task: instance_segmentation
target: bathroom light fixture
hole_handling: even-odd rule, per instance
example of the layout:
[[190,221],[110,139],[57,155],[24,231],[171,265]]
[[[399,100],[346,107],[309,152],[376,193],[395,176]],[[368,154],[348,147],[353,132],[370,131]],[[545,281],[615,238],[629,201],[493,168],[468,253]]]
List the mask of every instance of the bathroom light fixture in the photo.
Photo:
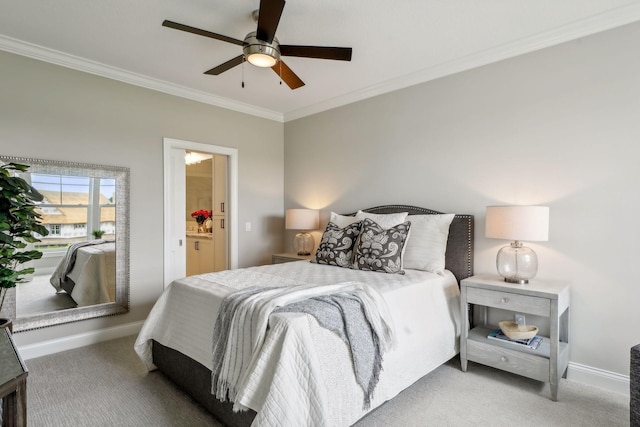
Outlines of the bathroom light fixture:
[[213,156],[210,154],[201,153],[189,151],[185,151],[185,164],[188,165],[196,164],[201,162],[205,160],[211,159]]
[[285,228],[293,230],[301,230],[294,238],[293,244],[294,250],[298,255],[305,256],[310,255],[314,247],[315,243],[313,237],[308,231],[317,229],[319,225],[319,211],[310,209],[287,209],[285,215]]
[[525,284],[536,275],[538,266],[537,255],[531,248],[523,246],[520,240],[531,241],[547,241],[549,229],[549,208],[544,206],[487,206],[486,211],[486,225],[485,236],[491,238],[514,240],[511,244],[500,249],[496,259],[496,266],[499,273],[506,282]]

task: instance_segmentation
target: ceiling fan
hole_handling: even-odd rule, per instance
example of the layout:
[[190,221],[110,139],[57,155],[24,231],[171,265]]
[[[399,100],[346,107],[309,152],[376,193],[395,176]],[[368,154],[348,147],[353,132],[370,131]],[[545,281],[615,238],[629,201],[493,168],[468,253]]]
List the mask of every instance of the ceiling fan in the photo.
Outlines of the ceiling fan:
[[240,64],[245,60],[253,65],[265,68],[269,67],[276,72],[285,83],[292,89],[296,89],[306,84],[281,60],[281,56],[287,56],[350,61],[352,54],[352,49],[343,47],[330,47],[287,45],[280,44],[275,34],[286,0],[261,0],[259,10],[253,12],[253,16],[257,21],[257,30],[247,34],[244,40],[240,40],[167,20],[163,21],[163,26],[219,40],[242,46],[243,50],[242,54],[205,72],[205,74],[218,75]]

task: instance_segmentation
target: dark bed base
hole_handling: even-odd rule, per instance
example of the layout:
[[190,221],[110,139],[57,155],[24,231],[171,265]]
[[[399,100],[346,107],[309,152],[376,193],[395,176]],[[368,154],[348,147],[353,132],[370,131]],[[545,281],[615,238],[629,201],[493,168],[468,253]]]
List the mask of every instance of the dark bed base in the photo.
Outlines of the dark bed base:
[[215,416],[220,422],[229,427],[249,427],[256,414],[254,411],[233,412],[231,402],[220,402],[216,397],[211,394],[211,371],[199,363],[175,350],[153,341],[153,360],[158,369],[172,381]]
[[[208,410],[227,427],[249,427],[256,414],[256,411],[250,411],[234,413],[230,402],[221,402],[211,394],[211,371],[199,363],[176,351],[153,341],[153,361],[157,368]],[[452,271],[459,282],[473,274],[473,261],[474,217],[470,215],[456,215],[450,227],[446,255],[446,265],[448,270]],[[381,214],[388,213],[407,212],[411,215],[430,214],[440,214],[440,212],[424,208],[404,205],[388,205],[363,210],[367,212]]]

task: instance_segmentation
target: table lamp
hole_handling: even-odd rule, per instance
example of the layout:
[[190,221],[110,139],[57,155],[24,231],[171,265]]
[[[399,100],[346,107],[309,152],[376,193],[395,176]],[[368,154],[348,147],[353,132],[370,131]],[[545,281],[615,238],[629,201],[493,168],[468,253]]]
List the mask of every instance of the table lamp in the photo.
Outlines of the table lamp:
[[304,256],[310,255],[314,247],[315,243],[313,237],[308,231],[316,229],[319,227],[319,211],[310,209],[287,209],[285,217],[285,229],[300,230],[295,236],[293,242],[294,251],[299,255]]
[[492,238],[514,240],[511,244],[500,249],[497,255],[496,264],[498,272],[506,282],[525,284],[536,275],[538,265],[537,256],[532,249],[523,245],[520,241],[547,241],[549,228],[549,208],[542,206],[487,206],[486,211],[486,226],[485,237]]

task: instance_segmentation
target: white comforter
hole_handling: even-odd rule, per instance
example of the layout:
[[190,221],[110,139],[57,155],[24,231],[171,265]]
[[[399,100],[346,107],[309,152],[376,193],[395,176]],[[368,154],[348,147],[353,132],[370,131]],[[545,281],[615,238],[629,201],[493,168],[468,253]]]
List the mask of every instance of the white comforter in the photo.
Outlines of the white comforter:
[[[405,276],[358,271],[303,262],[297,262],[196,276],[174,282],[159,299],[142,329],[135,345],[136,350],[149,369],[153,369],[150,340],[154,339],[164,345],[179,351],[211,369],[212,333],[218,309],[222,298],[235,290],[255,285],[288,286],[303,283],[323,285],[352,281],[369,283],[378,290],[387,304],[395,325],[396,347],[385,355],[382,372],[372,403],[372,409],[389,399],[456,354],[459,331],[459,294],[456,280],[449,272],[443,277],[410,269]],[[309,425],[348,426],[363,416],[363,392],[355,380],[347,347],[336,335],[320,327],[312,317],[301,314],[283,313],[270,316],[270,328],[252,373],[237,399],[241,405],[255,410],[258,414],[253,424],[258,426]]]

